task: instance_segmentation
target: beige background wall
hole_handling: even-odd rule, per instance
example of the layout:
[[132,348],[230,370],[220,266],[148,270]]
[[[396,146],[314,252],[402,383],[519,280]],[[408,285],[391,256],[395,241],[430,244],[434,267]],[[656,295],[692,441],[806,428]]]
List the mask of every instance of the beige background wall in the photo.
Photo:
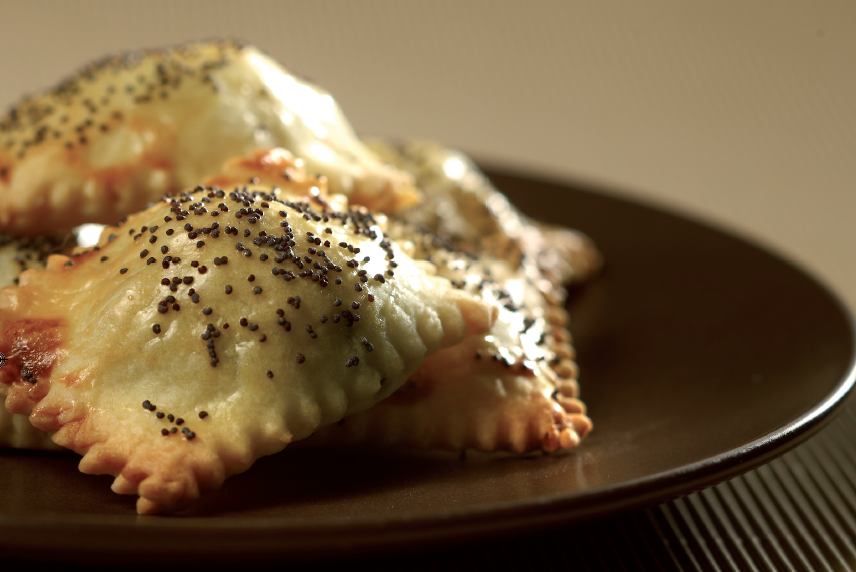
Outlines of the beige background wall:
[[11,104],[24,93],[47,87],[89,60],[118,50],[223,36],[242,37],[260,46],[293,69],[331,90],[360,132],[391,136],[431,137],[462,148],[479,158],[553,176],[582,178],[611,185],[619,192],[701,216],[759,240],[810,268],[856,306],[856,1],[583,2],[482,0],[273,2],[269,1],[0,1],[0,106]]

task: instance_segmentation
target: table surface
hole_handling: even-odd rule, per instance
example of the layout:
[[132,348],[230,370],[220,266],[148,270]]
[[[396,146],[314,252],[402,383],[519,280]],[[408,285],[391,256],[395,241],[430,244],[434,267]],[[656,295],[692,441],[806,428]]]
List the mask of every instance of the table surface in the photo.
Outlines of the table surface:
[[[442,0],[420,3],[372,0],[315,2],[158,0],[60,2],[4,0],[0,22],[0,105],[9,105],[22,95],[50,85],[88,61],[115,51],[217,37],[245,38],[334,94],[360,134],[436,139],[463,149],[479,159],[549,177],[596,182],[622,195],[688,214],[752,239],[798,264],[827,284],[852,308],[856,307],[856,257],[850,256],[856,229],[849,216],[856,211],[856,67],[856,4],[847,1],[682,3],[677,1],[594,3],[556,1]],[[513,561],[523,550],[551,566],[597,569],[848,569],[856,560],[856,409],[850,408],[814,439],[779,460],[718,487],[667,504],[586,526],[492,546],[492,556]],[[562,546],[560,551],[527,550],[549,542]],[[622,547],[633,549],[626,560],[615,560]]]

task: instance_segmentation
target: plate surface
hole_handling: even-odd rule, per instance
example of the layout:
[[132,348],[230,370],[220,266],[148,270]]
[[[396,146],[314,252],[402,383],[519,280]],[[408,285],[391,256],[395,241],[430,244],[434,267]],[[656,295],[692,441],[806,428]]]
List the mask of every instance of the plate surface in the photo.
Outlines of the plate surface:
[[318,556],[386,547],[429,546],[440,542],[528,531],[536,527],[577,521],[650,504],[690,492],[747,471],[787,451],[817,431],[842,404],[854,382],[854,332],[850,316],[834,296],[802,271],[746,242],[687,219],[572,185],[541,182],[493,171],[492,178],[523,209],[540,218],[581,229],[594,238],[608,262],[602,275],[573,293],[569,302],[583,394],[596,428],[578,449],[560,456],[467,455],[357,449],[332,450],[292,449],[258,461],[247,473],[230,478],[222,489],[206,495],[196,507],[176,517],[137,517],[133,498],[112,494],[109,478],[78,474],[76,455],[0,450],[0,552],[7,558],[54,555],[104,560],[141,555],[224,562],[233,557],[264,559],[280,556]]

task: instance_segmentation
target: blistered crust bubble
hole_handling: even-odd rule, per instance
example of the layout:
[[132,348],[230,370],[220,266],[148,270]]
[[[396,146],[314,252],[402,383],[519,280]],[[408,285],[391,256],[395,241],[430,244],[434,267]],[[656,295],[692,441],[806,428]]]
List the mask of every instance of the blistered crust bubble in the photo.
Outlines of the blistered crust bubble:
[[452,286],[449,279],[433,275],[433,265],[407,257],[398,243],[383,233],[383,220],[362,209],[330,211],[323,186],[317,196],[296,196],[252,185],[227,191],[203,186],[165,200],[103,232],[98,245],[67,256],[51,255],[45,270],[25,270],[17,286],[0,290],[0,349],[10,360],[0,371],[0,389],[11,412],[28,415],[34,426],[53,433],[54,442],[84,455],[80,465],[82,472],[115,475],[114,491],[139,495],[139,513],[169,512],[185,506],[204,490],[219,486],[227,475],[246,470],[255,459],[377,403],[399,389],[428,355],[490,330],[499,308]]
[[226,41],[179,46],[167,49],[125,53],[93,63],[47,92],[23,99],[0,119],[0,232],[23,235],[58,234],[85,222],[113,224],[169,192],[176,192],[218,172],[222,161],[260,147],[281,146],[304,159],[310,172],[326,175],[331,191],[349,196],[352,203],[364,205],[375,211],[392,212],[419,201],[410,175],[387,165],[359,141],[338,105],[327,92],[289,73],[275,61],[251,46]]

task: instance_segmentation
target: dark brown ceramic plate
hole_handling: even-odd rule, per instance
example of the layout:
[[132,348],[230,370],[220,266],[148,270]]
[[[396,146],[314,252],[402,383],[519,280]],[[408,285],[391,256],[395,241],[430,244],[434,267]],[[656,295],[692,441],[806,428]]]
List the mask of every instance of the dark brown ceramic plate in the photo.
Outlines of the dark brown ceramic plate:
[[430,546],[440,542],[521,532],[643,506],[683,494],[745,472],[787,451],[818,430],[841,405],[854,382],[854,334],[850,315],[832,294],[798,269],[749,243],[684,218],[571,185],[546,183],[494,172],[493,179],[516,202],[541,218],[582,229],[595,239],[608,261],[603,275],[572,294],[570,304],[585,398],[596,429],[579,448],[567,455],[515,457],[396,451],[293,449],[261,460],[245,474],[230,478],[222,489],[207,495],[193,510],[175,517],[137,517],[133,499],[109,492],[110,478],[79,475],[75,455],[0,450],[0,551],[6,558],[51,557],[171,563],[198,558],[206,561],[328,555],[393,547]]

